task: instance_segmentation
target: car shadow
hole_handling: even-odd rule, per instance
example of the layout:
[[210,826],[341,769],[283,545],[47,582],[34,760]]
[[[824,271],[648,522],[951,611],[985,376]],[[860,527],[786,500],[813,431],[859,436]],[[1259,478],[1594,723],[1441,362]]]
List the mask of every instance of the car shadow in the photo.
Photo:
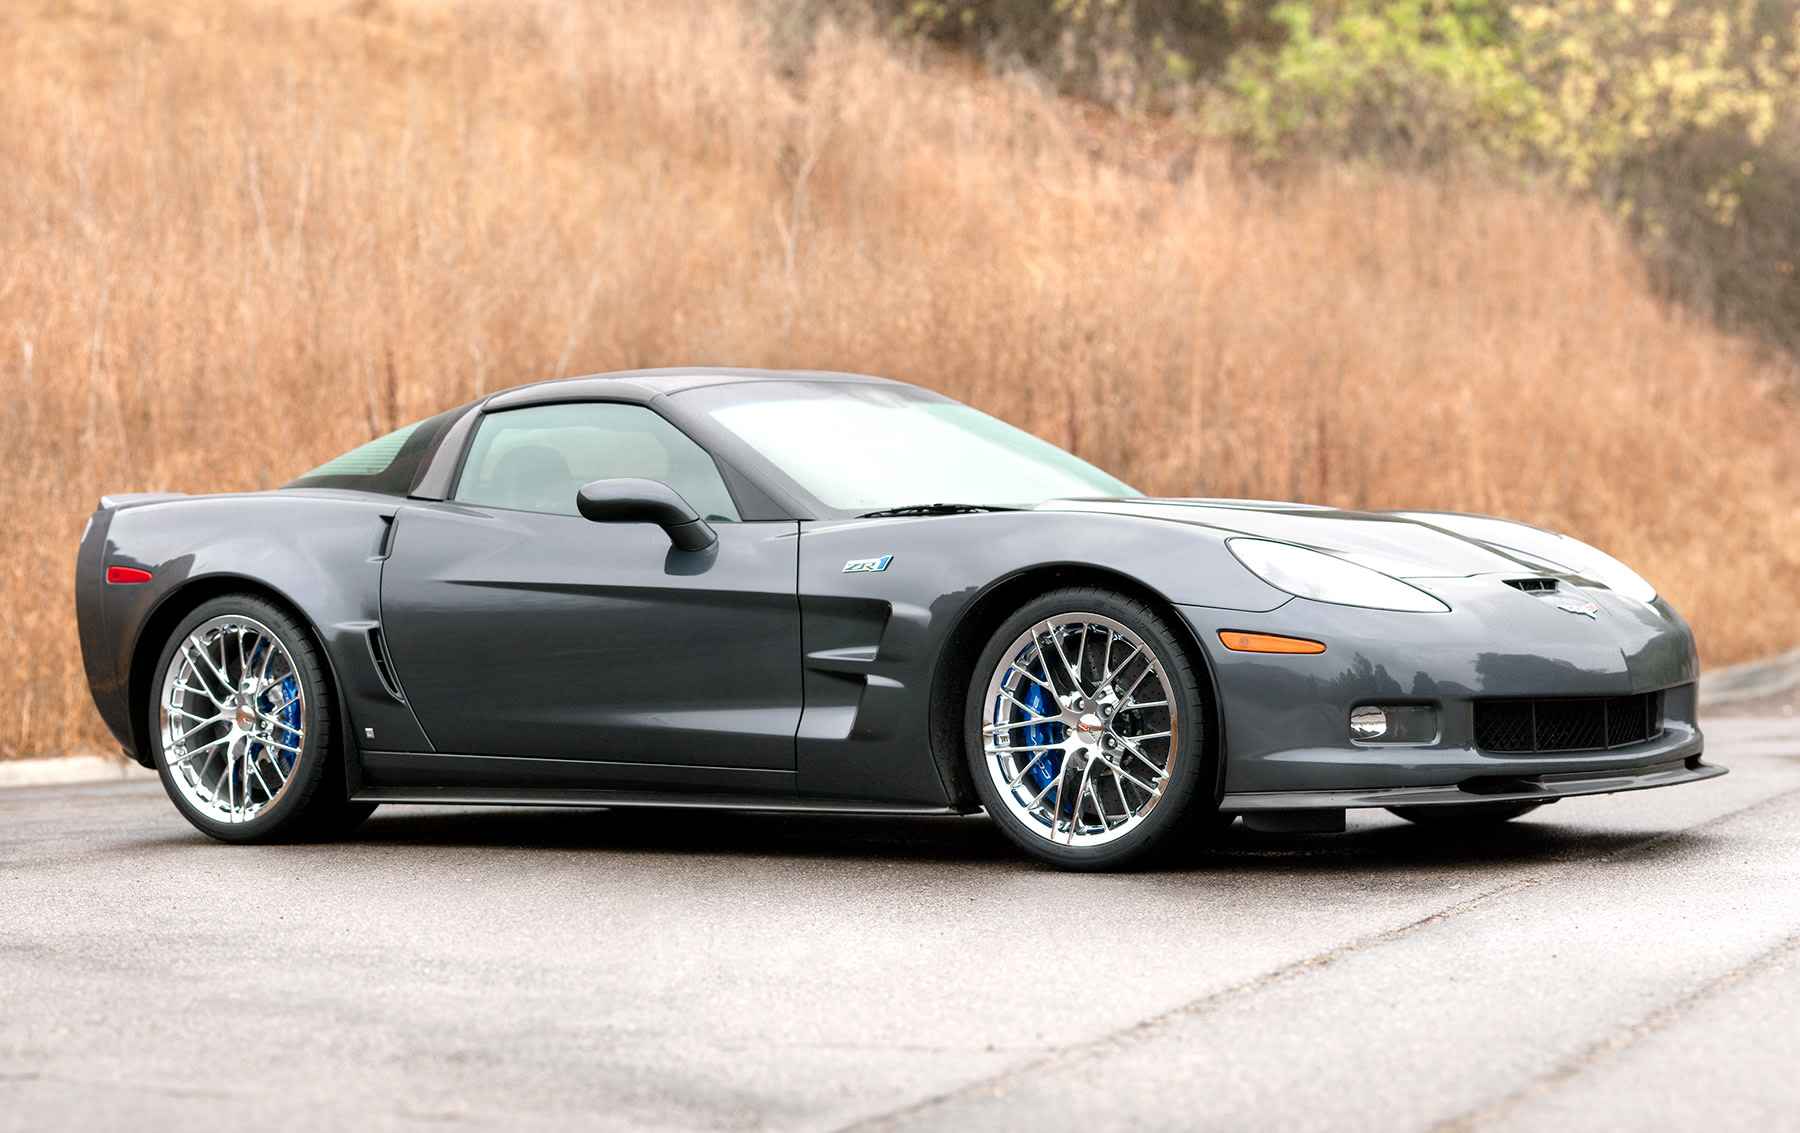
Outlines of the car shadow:
[[1539,820],[1476,825],[1461,828],[1427,827],[1405,823],[1352,829],[1340,834],[1265,834],[1238,827],[1189,852],[1176,868],[1227,868],[1240,872],[1290,870],[1304,862],[1308,867],[1371,870],[1415,870],[1422,867],[1455,867],[1545,865],[1594,859],[1619,853],[1658,838],[1705,839],[1704,833],[1609,829]]
[[985,817],[819,815],[670,808],[565,809],[549,808],[502,808],[446,812],[424,809],[383,807],[346,840],[356,843],[419,846],[482,846],[500,848],[562,850],[580,849],[652,854],[677,853],[958,862],[1000,862],[1025,859]]
[[[983,816],[941,817],[817,815],[650,808],[599,810],[516,808],[441,811],[420,807],[384,807],[345,841],[351,846],[451,846],[538,850],[589,850],[628,854],[681,854],[999,865],[1030,871],[1052,869],[1026,856]],[[1272,834],[1249,831],[1242,826],[1196,841],[1159,863],[1133,872],[1166,874],[1186,872],[1407,871],[1435,867],[1546,865],[1605,857],[1659,838],[1671,843],[1707,838],[1703,832],[1628,831],[1538,820],[1451,829],[1398,824],[1353,828],[1340,834]]]

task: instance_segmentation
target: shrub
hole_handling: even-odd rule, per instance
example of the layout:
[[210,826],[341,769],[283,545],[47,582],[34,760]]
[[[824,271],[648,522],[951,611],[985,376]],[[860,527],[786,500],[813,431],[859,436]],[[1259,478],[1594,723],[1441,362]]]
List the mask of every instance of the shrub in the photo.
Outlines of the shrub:
[[1795,270],[1800,244],[1800,15],[1791,0],[1738,0],[1722,6],[1691,0],[1352,0],[1311,4],[1295,0],[1272,10],[1287,34],[1275,46],[1244,45],[1226,67],[1206,111],[1209,127],[1245,141],[1263,158],[1297,155],[1371,156],[1390,162],[1437,164],[1478,156],[1594,194],[1634,228],[1670,290],[1728,323],[1750,329],[1791,351],[1800,351],[1800,281]]

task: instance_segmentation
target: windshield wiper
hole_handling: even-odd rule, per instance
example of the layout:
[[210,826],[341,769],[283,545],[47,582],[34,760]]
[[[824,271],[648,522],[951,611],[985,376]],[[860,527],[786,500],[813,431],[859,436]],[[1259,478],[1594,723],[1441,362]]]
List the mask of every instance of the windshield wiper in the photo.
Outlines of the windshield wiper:
[[920,516],[929,516],[985,512],[1014,511],[1022,509],[1005,506],[938,502],[881,509],[861,514],[857,518]]

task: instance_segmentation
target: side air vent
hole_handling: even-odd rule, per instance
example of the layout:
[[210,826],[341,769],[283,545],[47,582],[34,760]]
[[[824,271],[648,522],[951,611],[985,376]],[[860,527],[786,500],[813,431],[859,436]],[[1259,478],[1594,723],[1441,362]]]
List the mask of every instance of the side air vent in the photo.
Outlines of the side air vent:
[[1490,752],[1521,753],[1610,749],[1656,738],[1663,734],[1663,696],[1661,691],[1634,695],[1587,698],[1478,699],[1474,705],[1476,746]]
[[1554,592],[1558,590],[1558,583],[1556,579],[1550,578],[1521,578],[1504,580],[1507,585],[1524,592],[1531,593]]
[[367,631],[368,648],[377,674],[384,688],[395,700],[404,703],[406,699],[393,671],[387,654],[381,631],[378,626]]
[[373,553],[374,558],[384,560],[390,556],[392,549],[393,535],[395,527],[395,516],[382,516],[381,525],[377,532]]

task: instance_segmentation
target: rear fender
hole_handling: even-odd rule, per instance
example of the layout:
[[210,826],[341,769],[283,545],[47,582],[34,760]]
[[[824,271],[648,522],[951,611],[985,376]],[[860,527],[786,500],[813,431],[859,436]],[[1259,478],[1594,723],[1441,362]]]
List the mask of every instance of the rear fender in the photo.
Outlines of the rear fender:
[[[116,737],[141,761],[148,749],[147,722],[152,668],[176,623],[200,603],[218,594],[247,589],[281,603],[312,629],[338,683],[349,750],[370,742],[385,750],[432,751],[411,709],[388,689],[375,665],[370,634],[379,629],[379,588],[388,523],[401,501],[365,493],[285,491],[250,495],[152,501],[125,506],[97,515],[83,544],[77,588],[85,660],[96,704]],[[123,565],[150,572],[151,582],[126,585],[105,582],[106,567]]]

